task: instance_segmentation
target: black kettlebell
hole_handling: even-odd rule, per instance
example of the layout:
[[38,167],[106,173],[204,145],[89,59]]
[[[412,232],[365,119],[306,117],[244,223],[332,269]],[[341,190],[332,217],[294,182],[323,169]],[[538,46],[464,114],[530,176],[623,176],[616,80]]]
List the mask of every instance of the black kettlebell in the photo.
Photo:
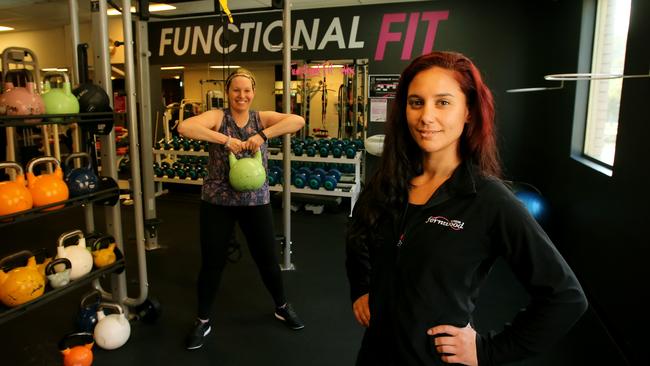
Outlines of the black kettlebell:
[[98,309],[102,299],[101,294],[96,289],[83,296],[80,305],[80,310],[75,322],[76,324],[76,328],[81,332],[87,332],[92,333],[98,320],[97,315]]
[[[66,159],[64,164],[66,169],[66,173],[64,179],[69,188],[70,196],[73,197],[89,194],[97,191],[99,187],[99,179],[93,169],[91,158],[89,154],[84,152],[71,153]],[[74,158],[85,158],[88,164],[84,167],[74,168],[72,163]]]
[[[98,205],[109,206],[113,206],[119,202],[120,196],[120,191],[118,183],[112,178],[104,176],[99,176],[98,189],[102,194],[94,198],[94,203]],[[108,194],[109,192],[113,192],[113,194]],[[107,195],[103,194],[106,193]]]
[[111,112],[110,101],[109,97],[105,90],[99,86],[89,82],[88,77],[88,69],[87,52],[88,44],[83,43],[78,45],[77,46],[80,83],[80,85],[71,92],[77,97],[79,104],[79,109],[80,113]]
[[141,304],[136,306],[135,309],[139,319],[148,324],[154,324],[161,315],[162,310],[162,306],[158,299],[153,297],[149,297]]

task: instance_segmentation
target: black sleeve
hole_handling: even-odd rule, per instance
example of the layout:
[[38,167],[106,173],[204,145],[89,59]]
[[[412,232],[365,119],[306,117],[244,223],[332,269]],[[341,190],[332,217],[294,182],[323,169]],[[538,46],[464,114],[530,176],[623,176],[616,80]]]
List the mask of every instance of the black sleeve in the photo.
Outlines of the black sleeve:
[[531,300],[527,308],[519,312],[510,324],[497,334],[483,334],[477,336],[477,353],[479,365],[496,365],[521,359],[547,349],[567,332],[584,312],[587,307],[587,301],[580,285],[574,274],[541,227],[511,192],[504,188],[498,195],[497,210],[491,230],[491,240],[531,296]]
[[370,274],[371,269],[370,260],[369,249],[365,240],[357,234],[351,232],[351,225],[349,225],[348,232],[346,239],[346,270],[350,287],[350,296],[352,303],[361,296],[369,292]]

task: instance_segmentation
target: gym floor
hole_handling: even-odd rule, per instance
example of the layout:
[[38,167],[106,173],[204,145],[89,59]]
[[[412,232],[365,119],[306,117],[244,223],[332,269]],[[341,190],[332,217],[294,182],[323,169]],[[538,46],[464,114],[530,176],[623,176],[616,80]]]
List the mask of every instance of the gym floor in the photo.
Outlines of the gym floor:
[[[195,282],[199,264],[198,233],[199,193],[184,188],[157,198],[158,217],[164,221],[159,230],[160,249],[147,252],[147,269],[150,294],[162,303],[161,317],[153,325],[134,320],[130,340],[118,350],[108,351],[94,347],[94,365],[238,365],[312,365],[316,366],[353,365],[363,332],[352,316],[344,265],[344,232],[348,218],[349,201],[338,207],[327,206],[323,214],[315,215],[304,210],[292,213],[291,220],[293,248],[292,260],[297,270],[283,272],[288,298],[307,326],[301,331],[291,331],[273,318],[273,304],[260,279],[244,242],[240,261],[228,265],[224,273],[214,312],[212,332],[201,349],[190,351],[184,349],[183,340],[195,316]],[[88,287],[54,300],[0,325],[2,365],[61,365],[61,358],[57,345],[62,336],[73,331],[81,297],[88,291]],[[626,365],[593,311],[589,310],[568,335],[547,353],[513,365],[582,365],[593,364]],[[477,330],[500,329],[528,299],[504,263],[498,261],[478,301],[476,320]],[[39,220],[2,228],[2,245],[19,250],[34,244],[54,248],[56,239],[62,232],[83,227],[83,212],[79,209],[72,209]],[[122,206],[127,278],[130,297],[138,297],[137,271],[133,225],[133,206]],[[103,230],[103,209],[95,208],[97,230]],[[282,213],[277,204],[275,225],[278,233],[282,233]]]

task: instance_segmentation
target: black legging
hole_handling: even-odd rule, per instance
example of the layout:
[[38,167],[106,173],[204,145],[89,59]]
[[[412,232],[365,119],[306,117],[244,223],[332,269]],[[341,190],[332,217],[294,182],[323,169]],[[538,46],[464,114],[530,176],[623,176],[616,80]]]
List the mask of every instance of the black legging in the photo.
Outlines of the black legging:
[[200,220],[201,266],[198,279],[198,316],[202,319],[209,318],[224,267],[226,263],[230,239],[237,221],[245,236],[249,249],[261,275],[263,282],[270,293],[276,306],[280,306],[286,303],[281,274],[276,255],[276,246],[272,213],[270,204],[258,206],[220,206],[201,201]]

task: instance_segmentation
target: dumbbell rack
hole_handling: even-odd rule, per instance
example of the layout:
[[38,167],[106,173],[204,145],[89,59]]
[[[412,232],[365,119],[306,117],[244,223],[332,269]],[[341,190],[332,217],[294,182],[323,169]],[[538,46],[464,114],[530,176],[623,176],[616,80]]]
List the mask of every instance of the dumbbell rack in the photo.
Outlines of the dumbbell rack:
[[[350,216],[358,198],[361,188],[361,170],[363,151],[357,151],[354,158],[340,157],[298,156],[291,154],[291,161],[296,161],[318,163],[354,164],[354,174],[343,174],[337,186],[334,190],[328,190],[322,187],[318,189],[306,188],[299,188],[291,185],[291,193],[296,193],[314,195],[341,197],[349,197],[351,201]],[[275,149],[270,148],[269,160],[283,160],[283,153]],[[275,185],[268,188],[272,191],[279,192],[283,191],[283,185]]]
[[[317,163],[325,163],[348,164],[355,165],[354,174],[343,174],[336,188],[331,191],[321,187],[319,189],[291,187],[291,192],[304,194],[315,195],[339,197],[347,197],[351,199],[351,213],[361,190],[361,170],[363,151],[358,151],[354,158],[340,157],[341,158],[313,156],[315,157],[303,156],[297,156],[291,153],[291,161],[297,161]],[[210,154],[206,151],[178,150],[171,149],[153,149],[154,159],[159,165],[163,160],[162,156],[173,156],[174,161],[177,156],[185,155],[190,156],[207,156]],[[154,177],[154,181],[159,184],[168,183],[199,185],[203,185],[203,179],[199,178],[193,180],[188,178],[182,179],[178,178],[160,177]],[[283,154],[276,148],[269,148],[269,160],[283,160]],[[282,185],[269,186],[270,191],[277,192],[281,192],[283,189]],[[163,192],[162,187],[158,185],[156,192]]]
[[[205,151],[181,150],[169,149],[153,149],[154,161],[159,164],[163,161],[162,155],[170,156],[174,156],[173,161],[178,156],[184,155],[187,156],[209,156],[209,152]],[[154,177],[154,182],[157,182],[158,184],[167,183],[187,184],[194,185],[203,185],[203,178],[194,179],[194,180],[188,178],[182,179],[178,178],[160,177]],[[162,187],[158,186],[156,190],[158,192],[162,192]]]

